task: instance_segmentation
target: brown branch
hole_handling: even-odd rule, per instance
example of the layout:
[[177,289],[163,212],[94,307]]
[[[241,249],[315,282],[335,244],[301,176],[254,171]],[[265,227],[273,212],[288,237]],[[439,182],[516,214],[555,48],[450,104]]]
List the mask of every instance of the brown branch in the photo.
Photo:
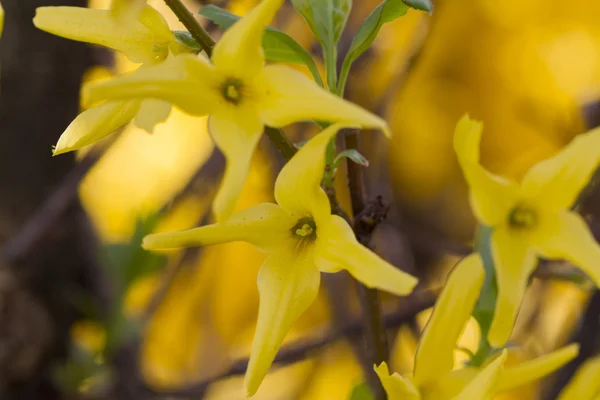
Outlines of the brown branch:
[[[343,339],[356,339],[361,337],[365,332],[362,319],[355,319],[339,330],[329,332],[316,339],[309,341],[304,340],[288,345],[280,350],[274,362],[279,367],[289,365],[307,359],[330,344]],[[399,310],[384,317],[383,321],[387,329],[393,329],[409,321],[417,314],[433,306],[439,294],[439,290],[427,290],[413,293],[405,299],[409,307]],[[232,362],[227,370],[204,381],[176,390],[168,391],[152,390],[157,397],[174,398],[182,398],[193,397],[199,393],[203,393],[209,385],[223,379],[244,374],[247,369],[249,358],[242,358]]]

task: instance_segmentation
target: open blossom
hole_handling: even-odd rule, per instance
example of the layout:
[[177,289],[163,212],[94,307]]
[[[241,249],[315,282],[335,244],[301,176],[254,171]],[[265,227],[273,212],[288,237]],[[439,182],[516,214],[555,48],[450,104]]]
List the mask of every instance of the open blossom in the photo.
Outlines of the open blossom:
[[579,135],[558,154],[533,166],[519,183],[491,174],[479,164],[479,149],[483,126],[465,116],[458,123],[454,139],[454,147],[470,190],[470,201],[475,214],[480,222],[492,228],[491,246],[498,291],[496,310],[488,336],[489,343],[496,347],[502,347],[509,338],[531,274],[536,266],[538,256],[553,259],[565,259],[582,269],[596,284],[600,286],[600,249],[582,217],[570,209],[596,169],[600,160],[600,129]]
[[325,153],[328,142],[334,137],[341,125],[332,125],[305,144],[282,170],[275,183],[275,198],[278,204],[267,203],[258,205],[239,212],[223,222],[180,232],[151,235],[144,239],[143,246],[147,249],[168,249],[238,241],[248,242],[269,254],[258,274],[258,287],[260,295],[259,316],[245,383],[250,396],[256,392],[291,326],[316,298],[320,283],[320,272],[337,272],[344,269],[367,286],[382,289],[398,295],[405,295],[411,292],[418,280],[397,269],[357,242],[351,228],[345,220],[331,213],[329,200],[320,185],[325,167]]
[[560,393],[558,400],[596,400],[600,399],[600,383],[598,379],[600,375],[600,357],[597,356],[585,362],[578,370],[574,376],[564,389]]
[[214,47],[211,61],[202,56],[183,55],[171,58],[159,65],[140,69],[133,74],[88,87],[84,95],[90,100],[154,98],[169,101],[189,113],[198,116],[209,115],[208,128],[212,138],[227,158],[227,165],[223,181],[213,205],[218,220],[223,220],[231,215],[246,179],[252,155],[265,126],[281,127],[297,121],[312,120],[347,123],[363,127],[380,128],[389,134],[387,123],[377,116],[322,89],[301,73],[285,66],[277,65],[266,65],[262,47],[263,32],[285,0],[263,0],[259,5],[225,32],[221,39]]
[[415,368],[411,376],[402,376],[396,373],[390,375],[387,365],[383,363],[375,368],[388,395],[388,400],[491,400],[495,394],[518,387],[529,382],[535,381],[559,368],[578,354],[578,344],[570,345],[547,355],[513,366],[504,366],[507,350],[505,349],[489,363],[480,368],[469,366],[454,370],[454,351],[456,344],[470,317],[479,295],[484,279],[484,270],[479,254],[473,254],[460,262],[451,273],[441,294],[437,301],[432,315],[420,339],[415,359]]
[[[69,39],[101,45],[121,52],[134,62],[150,65],[162,62],[171,54],[177,54],[188,50],[177,42],[164,17],[156,10],[149,6],[143,6],[136,19],[116,20],[111,14],[110,10],[100,10],[77,7],[59,6],[61,7],[39,7],[33,20],[34,25],[41,30]],[[76,150],[99,140],[135,119],[136,125],[150,132],[156,124],[166,120],[172,107],[168,102],[151,99],[143,100],[133,99],[122,101],[108,101],[82,112],[66,129],[59,139],[54,150],[54,155]]]

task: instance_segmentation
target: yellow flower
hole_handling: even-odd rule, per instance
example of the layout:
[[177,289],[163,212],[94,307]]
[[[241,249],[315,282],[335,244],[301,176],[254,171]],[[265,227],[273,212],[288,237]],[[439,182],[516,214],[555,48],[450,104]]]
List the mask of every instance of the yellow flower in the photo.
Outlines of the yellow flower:
[[260,296],[259,316],[248,369],[245,380],[247,392],[251,395],[255,393],[268,370],[283,340],[293,323],[316,298],[320,282],[320,271],[331,273],[345,269],[365,285],[382,289],[398,295],[409,294],[417,283],[417,279],[397,269],[357,242],[353,232],[347,222],[338,216],[332,215],[329,200],[320,185],[325,166],[325,151],[328,143],[340,129],[340,125],[332,125],[303,146],[282,170],[275,183],[275,198],[278,204],[264,203],[239,212],[224,222],[185,231],[147,236],[142,245],[147,249],[168,249],[238,241],[248,242],[269,254],[258,274],[258,285]]
[[[37,9],[33,22],[36,27],[47,32],[70,39],[105,46],[123,53],[132,61],[147,64],[155,64],[164,61],[171,52],[175,54],[186,51],[176,40],[163,16],[151,6],[144,6],[136,20],[119,21],[114,18],[109,10],[100,10],[77,7],[60,6],[62,7],[41,7]],[[67,128],[60,138],[54,150],[54,155],[72,151],[96,142],[134,119],[137,126],[150,132],[156,124],[165,121],[169,114],[171,107],[168,102],[151,99],[142,101],[137,99],[124,101],[109,101],[87,110],[80,114]]]
[[558,400],[596,400],[600,399],[600,382],[598,382],[598,378],[600,375],[600,357],[596,357],[589,360],[581,366],[575,375],[561,393],[558,398]]
[[215,143],[227,157],[227,167],[221,188],[215,200],[213,207],[218,220],[223,220],[231,215],[247,174],[251,156],[262,134],[265,125],[280,127],[301,120],[313,120],[348,123],[359,126],[380,128],[389,134],[387,123],[380,118],[331,94],[300,73],[286,66],[274,65],[266,66],[261,44],[264,30],[282,4],[284,0],[264,0],[247,15],[227,30],[214,48],[210,62],[203,56],[183,55],[171,58],[161,65],[141,69],[130,75],[122,77],[88,88],[86,95],[92,100],[119,99],[157,98],[168,101],[195,115],[210,115],[208,126]]
[[492,227],[491,246],[495,269],[498,291],[496,311],[488,336],[489,343],[495,347],[502,347],[509,338],[531,274],[536,266],[538,256],[553,259],[565,259],[584,270],[596,284],[600,284],[600,248],[589,231],[582,217],[569,210],[594,173],[600,159],[600,128],[578,136],[558,154],[533,166],[526,174],[520,184],[490,173],[479,164],[479,149],[483,125],[464,116],[458,123],[454,138],[454,147],[470,190],[471,205],[478,220],[483,224]]
[[375,368],[387,393],[390,400],[489,400],[498,392],[509,390],[540,378],[552,372],[575,357],[578,352],[578,344],[571,345],[539,358],[511,367],[503,367],[508,352],[505,348],[497,357],[480,369],[473,367],[465,367],[454,370],[454,348],[470,317],[479,295],[484,277],[483,265],[478,254],[472,254],[460,262],[448,277],[446,284],[436,304],[432,315],[421,337],[415,358],[415,366],[412,376],[390,375],[387,365],[383,363]]

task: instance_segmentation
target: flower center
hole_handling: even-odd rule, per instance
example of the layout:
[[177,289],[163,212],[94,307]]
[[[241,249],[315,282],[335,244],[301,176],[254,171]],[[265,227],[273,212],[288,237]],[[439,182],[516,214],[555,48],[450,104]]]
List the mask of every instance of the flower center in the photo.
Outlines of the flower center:
[[510,226],[517,229],[526,229],[531,228],[535,226],[537,222],[537,215],[535,211],[529,207],[521,205],[519,205],[512,210],[509,215],[508,221]]
[[298,239],[302,241],[313,241],[316,237],[316,232],[317,228],[315,223],[313,219],[309,217],[305,217],[298,220],[296,224],[292,229],[293,235]]
[[243,86],[242,82],[236,79],[230,79],[225,81],[222,87],[222,94],[227,102],[238,105],[242,98],[242,92]]

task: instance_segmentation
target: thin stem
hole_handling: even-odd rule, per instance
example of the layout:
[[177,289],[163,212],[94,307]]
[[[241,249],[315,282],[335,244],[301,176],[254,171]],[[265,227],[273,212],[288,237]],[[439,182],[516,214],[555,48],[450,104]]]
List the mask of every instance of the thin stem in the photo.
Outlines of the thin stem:
[[210,57],[212,54],[212,50],[215,44],[215,42],[187,8],[183,3],[182,0],[164,0],[165,4],[170,8],[206,53]]
[[[379,298],[377,290],[370,289],[357,281],[359,295],[365,326],[365,336],[368,355],[372,364],[378,364],[388,360],[388,347]],[[362,232],[360,221],[360,213],[365,209],[366,201],[363,172],[359,165],[347,160],[348,182],[354,219],[354,231],[358,241],[368,247],[371,236],[369,231]],[[378,400],[385,400],[387,396],[377,376],[371,373],[373,368],[369,368],[367,376]],[[346,149],[358,149],[358,132],[354,130],[344,136]]]
[[337,48],[334,46],[332,46],[324,52],[324,59],[326,71],[326,75],[329,92],[336,93],[337,87]]
[[281,130],[267,126],[265,128],[265,132],[268,137],[273,145],[277,148],[286,161],[289,161],[297,151],[297,149],[287,136],[285,136]]

